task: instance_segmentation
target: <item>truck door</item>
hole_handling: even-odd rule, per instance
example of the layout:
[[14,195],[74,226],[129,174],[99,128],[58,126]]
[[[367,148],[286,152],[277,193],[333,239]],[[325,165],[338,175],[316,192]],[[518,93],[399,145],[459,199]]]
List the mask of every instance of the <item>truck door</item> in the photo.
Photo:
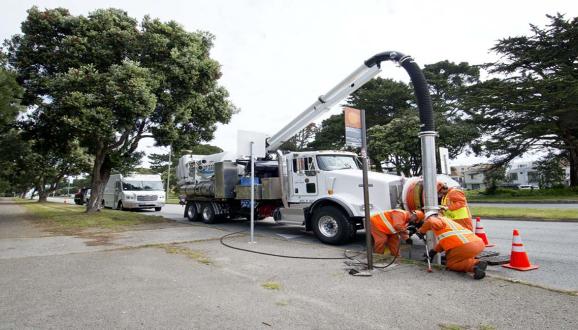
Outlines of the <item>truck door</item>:
[[120,180],[115,183],[114,196],[114,202],[113,207],[117,207],[119,201],[122,195],[122,181]]
[[297,157],[292,160],[292,171],[291,175],[292,181],[292,190],[291,194],[295,196],[310,196],[317,195],[318,193],[317,171],[315,166],[314,157],[305,156],[303,157]]

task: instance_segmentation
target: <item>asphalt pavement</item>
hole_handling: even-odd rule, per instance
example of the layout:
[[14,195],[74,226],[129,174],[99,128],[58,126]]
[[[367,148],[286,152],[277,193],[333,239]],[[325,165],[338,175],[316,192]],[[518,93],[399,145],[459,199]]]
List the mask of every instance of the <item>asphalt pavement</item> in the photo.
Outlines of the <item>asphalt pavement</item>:
[[[399,263],[385,270],[375,271],[372,277],[355,277],[348,274],[348,266],[341,260],[311,260],[276,258],[230,249],[221,245],[218,238],[241,227],[247,228],[247,222],[222,223],[213,227],[201,224],[167,223],[166,228],[144,229],[120,232],[106,245],[91,245],[84,236],[42,236],[35,223],[28,221],[21,206],[0,202],[0,232],[10,229],[19,234],[19,238],[6,234],[0,240],[0,329],[40,328],[71,329],[120,328],[220,329],[428,329],[451,328],[476,329],[578,329],[578,315],[575,304],[576,296],[494,278],[476,281],[467,275],[441,270],[427,273],[422,265]],[[269,252],[317,257],[343,257],[343,248],[320,244],[309,234],[300,232],[297,227],[266,222],[258,224],[257,244],[249,244],[247,235],[231,237],[226,242],[235,246]],[[302,237],[280,236],[276,234],[294,232]]]
[[[547,221],[500,220],[482,219],[482,222],[491,243],[496,243],[495,247],[486,248],[490,251],[496,251],[503,255],[509,255],[511,250],[513,228],[519,230],[527,252],[532,263],[536,263],[541,267],[537,270],[523,272],[499,267],[490,267],[488,273],[498,276],[526,281],[547,287],[566,290],[578,290],[578,252],[575,241],[578,236],[578,223]],[[300,224],[292,223],[277,223],[271,220],[257,221],[255,228],[258,234],[289,238],[293,240],[315,244],[321,244],[311,232],[305,232]],[[168,204],[159,212],[148,210],[137,211],[144,214],[159,215],[186,224],[196,226],[205,224],[188,222],[184,217],[184,207],[176,204]],[[249,230],[249,221],[230,221],[213,225],[217,228],[230,232]],[[359,231],[355,241],[342,247],[348,249],[361,250],[365,249],[365,240],[364,231]],[[60,198],[51,199],[51,201],[62,202]]]

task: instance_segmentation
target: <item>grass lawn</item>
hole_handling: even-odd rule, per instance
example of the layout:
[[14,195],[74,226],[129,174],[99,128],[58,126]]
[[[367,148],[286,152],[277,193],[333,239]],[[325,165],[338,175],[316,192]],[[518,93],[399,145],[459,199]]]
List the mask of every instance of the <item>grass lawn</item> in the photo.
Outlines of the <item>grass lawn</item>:
[[527,219],[563,220],[568,221],[574,221],[578,222],[578,209],[565,209],[543,208],[525,208],[503,207],[481,206],[469,206],[473,217],[502,218]]
[[486,195],[481,191],[475,190],[465,191],[469,202],[548,202],[554,202],[558,201],[565,202],[578,202],[578,190],[566,188],[562,188],[560,189],[547,189],[525,190],[503,189],[499,189],[494,195]]
[[30,214],[39,219],[52,226],[55,231],[80,231],[91,228],[114,230],[120,229],[141,224],[158,223],[167,221],[159,216],[151,216],[135,212],[108,210],[104,209],[98,212],[87,214],[84,207],[78,207],[56,203],[20,202],[27,210]]

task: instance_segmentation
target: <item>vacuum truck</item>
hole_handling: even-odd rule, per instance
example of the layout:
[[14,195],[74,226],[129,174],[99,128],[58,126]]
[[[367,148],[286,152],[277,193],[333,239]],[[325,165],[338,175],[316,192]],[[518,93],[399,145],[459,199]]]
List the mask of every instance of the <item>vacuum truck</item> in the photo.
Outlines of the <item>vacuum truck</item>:
[[[266,156],[261,158],[240,157],[235,153],[225,152],[209,155],[185,155],[179,159],[177,170],[177,182],[182,194],[186,196],[185,217],[192,221],[201,221],[210,224],[225,218],[248,218],[252,210],[256,220],[272,217],[276,221],[299,221],[307,231],[312,231],[323,242],[329,244],[343,244],[355,237],[356,231],[363,228],[364,208],[361,161],[356,153],[341,151],[308,151],[298,152],[277,150],[281,145],[336,104],[368,82],[381,71],[380,62],[386,60],[396,61],[403,66],[411,63],[411,70],[419,69],[410,57],[397,52],[384,52],[371,58],[327,93],[319,97],[314,103],[278,132],[266,139]],[[423,203],[428,180],[414,179],[409,180],[399,176],[369,171],[368,181],[371,213],[401,207],[429,207]],[[436,178],[454,186],[458,184],[446,176]],[[429,161],[433,158],[435,172],[435,150],[426,150]],[[426,116],[420,106],[420,117],[430,121]],[[251,211],[251,186],[255,202]],[[254,166],[254,182],[251,178],[250,167]],[[424,92],[422,87],[420,92],[416,86],[416,94]],[[433,138],[434,134],[425,134]]]

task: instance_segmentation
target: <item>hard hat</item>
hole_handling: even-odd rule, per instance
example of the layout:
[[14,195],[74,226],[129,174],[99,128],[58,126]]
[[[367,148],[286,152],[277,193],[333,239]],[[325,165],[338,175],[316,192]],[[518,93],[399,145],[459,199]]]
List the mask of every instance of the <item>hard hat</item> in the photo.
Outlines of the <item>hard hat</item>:
[[424,220],[424,212],[420,210],[414,210],[412,213],[416,215],[418,221],[420,221]]
[[431,216],[436,215],[439,213],[436,211],[429,211],[425,213],[425,219],[429,218]]
[[447,188],[447,184],[446,183],[441,181],[437,181],[437,190],[438,192],[444,188]]

